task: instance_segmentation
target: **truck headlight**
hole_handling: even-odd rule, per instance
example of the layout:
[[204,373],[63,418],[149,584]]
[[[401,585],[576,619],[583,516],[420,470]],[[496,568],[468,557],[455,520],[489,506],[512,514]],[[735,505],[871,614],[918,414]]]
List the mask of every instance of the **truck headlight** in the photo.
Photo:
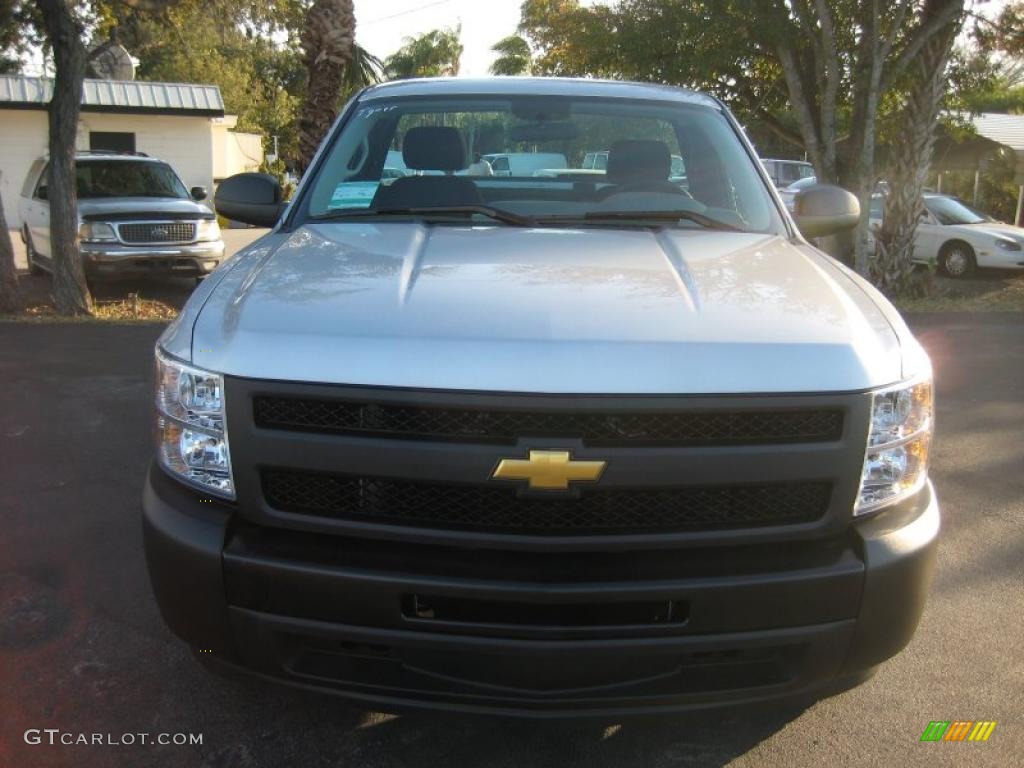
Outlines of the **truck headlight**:
[[116,242],[118,238],[112,225],[104,222],[83,222],[79,229],[79,239],[83,242]]
[[155,431],[157,458],[162,467],[183,481],[209,493],[231,499],[235,496],[231,467],[225,413],[223,379],[221,375],[186,364],[169,357],[157,347],[156,354]]
[[926,483],[933,424],[933,392],[931,378],[880,390],[872,393],[872,417],[858,497],[854,511],[855,516],[862,515],[910,496],[918,491]]
[[199,220],[196,232],[196,240],[202,242],[215,241],[221,239],[221,231],[218,222],[214,219],[208,220]]

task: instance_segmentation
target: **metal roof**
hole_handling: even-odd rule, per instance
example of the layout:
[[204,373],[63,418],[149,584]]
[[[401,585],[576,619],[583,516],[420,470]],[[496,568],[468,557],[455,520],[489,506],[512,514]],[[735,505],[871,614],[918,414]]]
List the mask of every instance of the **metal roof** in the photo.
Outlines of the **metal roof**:
[[582,78],[528,77],[511,77],[502,76],[487,78],[432,78],[397,80],[370,87],[361,98],[367,100],[390,97],[458,95],[473,96],[540,96],[625,98],[685,102],[720,108],[719,103],[708,95],[680,87],[657,84]]
[[[120,81],[85,79],[83,87],[82,111],[139,113],[184,114],[199,116],[224,116],[224,104],[218,87],[213,85],[135,81]],[[0,75],[0,108],[44,109],[51,99],[53,82],[48,78],[19,75]]]
[[983,113],[972,118],[972,121],[975,129],[980,136],[1010,148],[1018,152],[1024,152],[1024,115],[1017,115],[990,113]]

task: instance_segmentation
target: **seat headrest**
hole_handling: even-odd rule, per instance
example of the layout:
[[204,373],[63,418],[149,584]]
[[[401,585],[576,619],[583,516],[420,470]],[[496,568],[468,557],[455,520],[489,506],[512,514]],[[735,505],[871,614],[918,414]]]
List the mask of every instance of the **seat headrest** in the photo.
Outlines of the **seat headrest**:
[[621,140],[613,143],[610,149],[607,163],[606,174],[608,180],[616,184],[629,183],[667,181],[671,171],[671,157],[668,147],[664,142],[653,140]]
[[453,171],[465,169],[467,165],[466,151],[459,131],[452,127],[430,126],[420,126],[409,129],[403,140],[403,161],[408,168],[415,170]]

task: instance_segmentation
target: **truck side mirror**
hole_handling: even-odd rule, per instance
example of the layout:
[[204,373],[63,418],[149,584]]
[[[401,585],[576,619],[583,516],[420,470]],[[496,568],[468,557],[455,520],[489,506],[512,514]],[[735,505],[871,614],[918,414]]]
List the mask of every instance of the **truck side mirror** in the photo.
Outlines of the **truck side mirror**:
[[794,206],[794,219],[803,236],[813,238],[837,234],[854,228],[860,220],[860,205],[856,196],[841,188],[829,185],[814,185],[799,192],[796,196]]
[[260,173],[242,173],[230,177],[222,182],[217,188],[214,199],[214,205],[217,213],[228,219],[261,227],[274,227],[285,208],[281,186],[274,176]]
[[190,195],[193,200],[198,201],[204,201],[207,197],[207,188],[200,186],[195,186],[190,189]]

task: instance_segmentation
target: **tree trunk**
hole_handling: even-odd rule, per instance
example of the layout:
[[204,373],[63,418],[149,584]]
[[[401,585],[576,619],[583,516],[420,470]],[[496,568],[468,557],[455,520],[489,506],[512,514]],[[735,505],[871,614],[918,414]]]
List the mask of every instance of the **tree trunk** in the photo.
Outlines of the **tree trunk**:
[[344,68],[351,62],[355,28],[355,20],[352,0],[316,0],[307,13],[301,40],[308,76],[306,97],[299,114],[299,149],[301,170],[306,171],[319,145],[337,116],[344,84]]
[[[917,295],[929,292],[929,281],[918,279],[912,259],[915,235],[924,208],[922,195],[930,169],[933,154],[936,124],[945,90],[945,72],[951,50],[961,25],[959,13],[955,20],[947,23],[943,30],[925,43],[912,67],[913,84],[901,114],[901,127],[893,144],[893,162],[889,173],[890,189],[886,199],[883,223],[876,233],[875,252],[870,267],[870,276],[875,285],[890,296]],[[934,12],[933,4],[929,4],[924,13]]]
[[56,73],[49,110],[49,160],[47,185],[50,214],[51,251],[53,262],[53,293],[57,312],[62,315],[92,314],[93,304],[86,282],[78,244],[78,225],[75,157],[78,122],[87,56],[82,40],[83,29],[65,0],[37,0],[42,17],[47,40],[53,52]]
[[1,199],[0,200],[0,314],[12,314],[20,310],[21,306],[17,274],[14,262],[13,244],[10,237]]

